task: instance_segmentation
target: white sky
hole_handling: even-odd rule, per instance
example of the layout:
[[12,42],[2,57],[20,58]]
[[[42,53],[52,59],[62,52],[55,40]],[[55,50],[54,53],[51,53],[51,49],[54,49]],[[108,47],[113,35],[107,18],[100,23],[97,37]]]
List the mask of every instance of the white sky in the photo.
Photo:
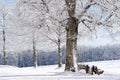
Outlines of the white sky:
[[[80,38],[78,39],[78,45],[92,45],[93,46],[95,45],[96,46],[97,45],[98,46],[99,45],[113,44],[113,43],[116,43],[116,41],[112,40],[112,38],[110,37],[110,35],[108,34],[108,32],[103,29],[100,30],[98,30],[97,35],[98,38],[88,39],[88,38],[86,39],[86,38],[85,39],[82,39]],[[9,7],[11,7],[11,8],[15,8],[16,5],[14,0],[0,0],[0,2],[1,2],[9,6]],[[43,48],[44,49],[45,46],[43,46],[43,45],[45,45],[45,44],[42,44],[41,48]],[[29,49],[29,46],[28,45],[24,46],[25,48],[27,48],[27,46],[28,46]],[[91,8],[92,11],[94,11],[93,7]],[[48,42],[48,43],[46,43],[48,45],[48,44],[51,44]],[[55,45],[50,45],[50,46],[55,46]],[[100,10],[97,10],[97,11],[100,11]],[[81,42],[83,43],[81,44]],[[95,12],[98,13],[98,12]],[[14,48],[11,48],[14,49]],[[17,39],[17,38],[16,38]],[[14,47],[14,46],[13,47]],[[43,47],[42,46],[43,46]],[[51,49],[51,48],[50,49]]]

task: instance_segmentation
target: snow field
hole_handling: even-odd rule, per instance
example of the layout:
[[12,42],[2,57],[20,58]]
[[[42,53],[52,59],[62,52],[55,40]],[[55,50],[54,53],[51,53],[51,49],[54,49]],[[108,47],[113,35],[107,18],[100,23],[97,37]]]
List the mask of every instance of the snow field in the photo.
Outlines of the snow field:
[[120,60],[113,60],[111,61],[104,61],[90,62],[80,63],[83,64],[87,64],[91,66],[94,65],[103,70],[104,70],[104,73],[101,75],[94,75],[86,74],[84,70],[82,70],[79,72],[64,72],[64,64],[62,68],[58,68],[58,65],[54,65],[42,66],[37,67],[39,68],[29,67],[20,68],[13,66],[8,66],[0,65],[0,80],[120,80]]

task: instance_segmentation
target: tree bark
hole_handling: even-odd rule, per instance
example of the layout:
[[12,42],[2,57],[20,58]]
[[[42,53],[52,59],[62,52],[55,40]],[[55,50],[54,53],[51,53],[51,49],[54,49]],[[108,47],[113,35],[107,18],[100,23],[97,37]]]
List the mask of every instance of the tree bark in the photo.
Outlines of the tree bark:
[[77,58],[78,60],[77,55],[77,42],[78,28],[78,21],[75,17],[71,17],[68,22],[68,28],[66,29],[67,31],[67,33],[66,36],[67,34],[66,38],[67,36],[66,41],[66,59],[65,70],[69,71],[74,70],[74,71],[78,71],[78,63],[77,65],[78,61]]
[[59,56],[58,63],[58,67],[62,67],[62,54],[61,43],[60,45],[61,42],[59,38],[58,39],[58,56],[59,54],[58,58]]
[[6,65],[7,63],[6,56],[7,58],[6,53],[6,40],[5,33],[5,29],[3,29],[3,64]]
[[78,66],[77,62],[78,64],[77,51],[77,42],[78,28],[78,20],[75,16],[75,10],[76,4],[76,0],[65,0],[66,4],[69,17],[68,22],[68,24],[66,28],[66,59],[65,70],[70,71],[72,71],[77,72],[78,70]]
[[[33,55],[34,63],[34,67],[37,67],[38,66],[37,57],[36,46],[34,38],[33,41]],[[33,35],[33,37],[34,37],[34,36]]]
[[6,28],[5,21],[5,15],[3,13],[3,32],[2,30],[3,34],[3,64],[6,65],[7,63],[6,57],[7,59],[6,50],[6,37],[5,26]]

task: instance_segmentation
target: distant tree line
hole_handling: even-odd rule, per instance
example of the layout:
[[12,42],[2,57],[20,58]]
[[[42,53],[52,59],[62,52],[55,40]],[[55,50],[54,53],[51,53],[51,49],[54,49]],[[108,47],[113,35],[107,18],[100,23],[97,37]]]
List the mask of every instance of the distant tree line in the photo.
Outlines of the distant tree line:
[[[78,49],[78,58],[79,60],[77,61],[82,62],[86,62],[97,61],[112,60],[116,60],[120,59],[120,45],[107,45],[105,46],[94,47],[86,46],[79,46]],[[11,65],[21,67],[25,67],[34,66],[33,55],[32,50],[26,50],[28,51],[24,51],[20,53],[7,53],[7,65]],[[38,53],[37,60],[38,58],[38,64],[39,66],[44,65],[49,65],[58,64],[58,55],[57,50],[55,51],[48,52],[42,51],[37,51]],[[63,65],[65,62],[65,56],[66,58],[65,51],[66,51],[64,46],[62,50],[63,55],[62,59]],[[2,64],[3,60],[3,56],[4,55],[0,54],[0,63],[2,66],[3,62]]]
[[79,62],[84,62],[97,61],[112,60],[116,60],[120,59],[120,45],[106,45],[106,46],[92,47],[84,47],[86,46],[82,47],[84,46],[78,48],[78,50],[79,56],[78,54],[79,58]]

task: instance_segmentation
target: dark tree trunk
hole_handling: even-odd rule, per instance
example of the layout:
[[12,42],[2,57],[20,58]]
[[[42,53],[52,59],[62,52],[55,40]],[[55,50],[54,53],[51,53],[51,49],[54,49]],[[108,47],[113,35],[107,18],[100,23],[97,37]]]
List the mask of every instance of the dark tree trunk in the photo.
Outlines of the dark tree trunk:
[[5,28],[6,26],[4,22],[5,20],[5,15],[3,15],[3,64],[6,65],[7,63],[6,57],[7,59],[6,50],[6,35]]
[[68,24],[68,28],[66,29],[67,31],[67,36],[66,40],[67,38],[66,43],[66,59],[65,70],[70,71],[75,70],[73,71],[78,71],[78,67],[77,62],[78,64],[77,55],[77,42],[78,28],[78,20],[74,17],[70,17],[72,18],[69,18]]
[[58,62],[58,67],[62,67],[62,54],[61,43],[60,45],[61,42],[59,38],[58,39],[58,56],[59,54],[58,59],[59,57]]
[[5,33],[5,29],[3,29],[3,64],[6,65],[7,63],[6,56],[7,58],[6,53],[6,40]]
[[34,67],[37,67],[38,66],[37,57],[36,46],[34,38],[33,41],[33,55],[34,63]]
[[77,42],[78,28],[78,20],[75,16],[76,1],[77,0],[65,0],[66,4],[69,17],[68,22],[68,26],[67,24],[66,31],[67,31],[66,34],[66,59],[65,70],[70,71],[76,71],[74,72],[78,71],[78,66],[77,62],[78,64],[77,55]]

